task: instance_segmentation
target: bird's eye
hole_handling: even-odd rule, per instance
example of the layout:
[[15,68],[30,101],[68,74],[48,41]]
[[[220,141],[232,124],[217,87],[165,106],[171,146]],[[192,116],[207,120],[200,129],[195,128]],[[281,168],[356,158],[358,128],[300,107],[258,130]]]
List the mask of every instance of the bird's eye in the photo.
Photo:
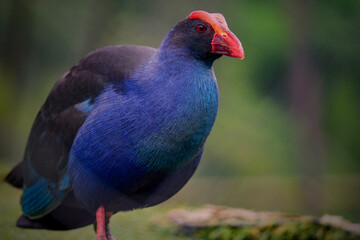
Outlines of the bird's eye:
[[206,28],[204,25],[200,24],[201,25],[198,25],[196,29],[197,29],[197,31],[201,33],[205,32]]

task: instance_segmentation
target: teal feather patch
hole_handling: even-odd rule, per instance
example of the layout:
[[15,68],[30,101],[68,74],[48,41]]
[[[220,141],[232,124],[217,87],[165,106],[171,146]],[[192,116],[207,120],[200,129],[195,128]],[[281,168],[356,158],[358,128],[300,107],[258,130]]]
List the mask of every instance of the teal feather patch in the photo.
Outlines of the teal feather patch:
[[65,176],[59,183],[53,183],[49,182],[46,178],[40,177],[38,179],[32,186],[28,187],[25,184],[24,188],[24,192],[21,199],[23,213],[28,217],[34,219],[38,218],[43,216],[58,206],[64,198],[68,192],[69,186],[69,177]]

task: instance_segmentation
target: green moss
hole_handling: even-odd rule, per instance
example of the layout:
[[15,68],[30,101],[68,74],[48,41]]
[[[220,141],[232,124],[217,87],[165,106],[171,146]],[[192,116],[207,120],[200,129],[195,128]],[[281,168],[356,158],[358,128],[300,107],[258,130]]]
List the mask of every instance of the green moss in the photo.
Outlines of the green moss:
[[[212,240],[359,240],[360,237],[338,228],[326,225],[325,226],[312,221],[306,222],[291,222],[280,224],[271,224],[267,226],[250,226],[244,227],[218,226],[193,230],[190,236],[194,237],[195,239]],[[191,233],[188,230],[187,233]]]

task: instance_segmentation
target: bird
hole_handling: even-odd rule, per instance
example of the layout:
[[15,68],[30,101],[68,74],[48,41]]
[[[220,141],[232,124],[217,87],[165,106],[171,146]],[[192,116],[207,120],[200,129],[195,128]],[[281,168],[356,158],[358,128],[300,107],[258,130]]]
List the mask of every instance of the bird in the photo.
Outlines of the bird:
[[86,55],[56,82],[34,120],[27,143],[23,159],[6,177],[5,181],[14,186],[23,190],[21,198],[22,214],[15,225],[22,228],[61,230],[68,230],[94,224],[97,240],[113,240],[109,225],[110,217],[118,212],[154,206],[168,199],[178,192],[189,180],[197,168],[203,152],[205,142],[213,126],[218,111],[218,89],[217,82],[213,69],[213,62],[223,55],[243,59],[244,51],[241,42],[229,29],[222,14],[199,10],[193,12],[175,25],[165,37],[157,49],[145,46],[127,45],[106,46],[93,51]]

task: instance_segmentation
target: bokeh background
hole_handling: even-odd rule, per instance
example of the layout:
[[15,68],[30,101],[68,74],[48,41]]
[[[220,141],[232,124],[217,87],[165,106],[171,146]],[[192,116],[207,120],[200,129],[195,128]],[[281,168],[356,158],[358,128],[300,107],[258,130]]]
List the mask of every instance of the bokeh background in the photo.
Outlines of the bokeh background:
[[[214,64],[220,91],[220,103],[217,121],[207,142],[203,159],[195,176],[177,196],[169,200],[167,204],[183,204],[194,206],[209,203],[262,210],[277,210],[294,213],[319,215],[326,214],[342,215],[355,222],[360,222],[360,17],[360,0],[338,1],[334,0],[300,1],[244,1],[184,0],[180,1],[110,0],[68,0],[62,1],[28,0],[0,0],[0,170],[2,179],[8,170],[21,160],[28,134],[36,114],[56,80],[83,56],[94,49],[109,45],[133,44],[157,47],[170,29],[192,11],[200,9],[224,14],[230,28],[242,42],[246,56],[244,60],[223,57]],[[17,203],[20,192],[0,182],[1,211],[7,211],[10,199],[17,212],[7,212],[12,224],[21,211]]]

